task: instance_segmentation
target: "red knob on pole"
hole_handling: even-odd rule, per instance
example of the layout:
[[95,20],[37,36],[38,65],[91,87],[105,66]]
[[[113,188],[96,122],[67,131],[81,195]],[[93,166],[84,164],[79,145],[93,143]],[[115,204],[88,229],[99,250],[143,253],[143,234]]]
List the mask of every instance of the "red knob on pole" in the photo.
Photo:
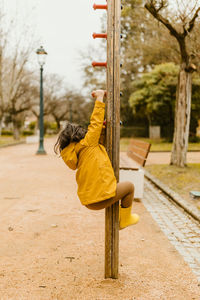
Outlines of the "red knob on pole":
[[107,67],[107,62],[97,62],[93,61],[92,64],[93,67]]
[[107,40],[107,34],[105,33],[93,33],[93,35],[92,35],[94,39],[97,38],[106,38]]
[[94,4],[93,6],[94,10],[99,9],[103,9],[107,10],[107,4],[105,5],[100,5]]

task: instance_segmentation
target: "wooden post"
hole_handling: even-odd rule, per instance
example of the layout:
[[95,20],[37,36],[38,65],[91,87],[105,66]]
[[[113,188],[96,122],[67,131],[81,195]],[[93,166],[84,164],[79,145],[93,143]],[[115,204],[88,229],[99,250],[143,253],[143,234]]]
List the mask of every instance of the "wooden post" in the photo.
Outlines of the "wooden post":
[[[107,14],[108,12],[107,21],[107,111],[106,115],[107,123],[107,151],[113,166],[117,180],[119,182],[119,153],[120,131],[120,26],[121,4],[121,0],[107,0]],[[106,209],[105,218],[105,278],[111,278],[118,279],[119,252],[119,203],[117,203]]]

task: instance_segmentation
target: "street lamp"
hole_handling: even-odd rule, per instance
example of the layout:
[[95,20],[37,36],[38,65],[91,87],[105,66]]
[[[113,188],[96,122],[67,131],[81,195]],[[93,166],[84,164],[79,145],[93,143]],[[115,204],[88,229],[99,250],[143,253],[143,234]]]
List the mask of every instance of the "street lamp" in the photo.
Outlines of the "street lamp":
[[40,66],[40,119],[39,123],[40,133],[39,148],[36,154],[46,154],[46,150],[45,152],[43,145],[44,135],[44,130],[43,113],[43,67],[45,63],[47,53],[42,46],[36,51],[38,62]]

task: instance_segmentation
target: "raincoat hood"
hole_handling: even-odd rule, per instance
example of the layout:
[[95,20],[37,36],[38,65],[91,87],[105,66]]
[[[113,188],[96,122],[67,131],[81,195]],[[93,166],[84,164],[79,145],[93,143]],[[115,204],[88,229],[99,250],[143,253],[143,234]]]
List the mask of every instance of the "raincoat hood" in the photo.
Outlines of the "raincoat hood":
[[66,164],[67,166],[73,170],[76,170],[78,163],[77,153],[76,148],[76,143],[70,143],[68,146],[61,151],[61,156],[63,160]]

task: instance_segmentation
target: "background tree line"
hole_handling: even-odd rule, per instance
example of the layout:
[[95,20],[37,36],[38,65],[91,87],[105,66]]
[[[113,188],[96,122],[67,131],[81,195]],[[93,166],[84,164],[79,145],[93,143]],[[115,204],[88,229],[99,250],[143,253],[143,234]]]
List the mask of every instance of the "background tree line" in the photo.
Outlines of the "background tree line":
[[[149,125],[160,125],[164,136],[173,139],[172,164],[184,166],[186,162],[186,155],[189,133],[194,136],[199,117],[200,95],[199,69],[200,43],[200,22],[199,15],[200,7],[197,0],[178,0],[174,1],[166,0],[126,0],[122,11],[121,26],[122,30],[121,53],[121,61],[123,66],[121,70],[121,120],[125,126],[142,126],[148,128]],[[1,9],[0,20],[0,132],[3,125],[12,123],[15,139],[19,138],[19,131],[26,118],[32,115],[39,117],[39,75],[29,67],[30,55],[35,52],[35,42],[29,32],[25,30],[18,36],[14,34],[15,20],[6,21],[6,17]],[[45,77],[44,110],[45,118],[51,117],[55,122],[59,131],[61,121],[66,120],[83,124],[87,124],[92,108],[92,101],[86,101],[80,92],[67,89],[64,79],[53,73]],[[106,71],[99,68],[93,69],[90,64],[94,56],[94,49],[90,49],[83,56],[85,62],[83,68],[85,81],[84,85],[88,92],[97,87],[105,88]],[[105,55],[106,44],[103,40],[97,54],[98,59]],[[106,16],[102,20],[102,31],[106,31]]]
[[[18,19],[16,15],[14,18],[7,14],[4,9],[3,1],[0,1],[0,136],[7,129],[11,130],[15,139],[19,139],[20,135],[20,131],[24,128],[25,121],[34,119],[39,120],[39,101],[40,97],[39,92],[40,88],[39,73],[39,66],[37,65],[36,50],[38,46],[38,42],[35,38],[31,28],[25,23],[19,29]],[[70,121],[74,123],[78,123],[84,125],[88,124],[89,115],[88,111],[91,111],[90,97],[87,102],[82,94],[78,91],[68,88],[64,77],[61,77],[56,74],[47,74],[44,71],[44,121],[54,122],[58,132],[61,126],[61,121]],[[33,59],[35,63],[33,66]],[[37,120],[36,125],[37,128]]]
[[[122,30],[121,53],[121,58],[123,66],[121,72],[121,87],[122,91],[121,104],[121,118],[125,126],[139,126],[160,125],[163,136],[173,139],[173,146],[171,163],[183,166],[186,164],[186,155],[189,135],[194,136],[197,125],[197,121],[200,117],[199,113],[200,97],[199,65],[200,47],[200,21],[199,17],[200,5],[197,0],[188,1],[184,0],[178,0],[174,1],[166,0],[129,0],[121,2],[124,4],[122,12],[121,25]],[[96,68],[93,72],[91,67],[87,63],[84,70],[86,79],[85,84],[91,87],[103,85],[105,80],[104,71]],[[102,30],[105,30],[105,18],[102,22]],[[105,46],[105,42],[102,42],[102,51]]]

